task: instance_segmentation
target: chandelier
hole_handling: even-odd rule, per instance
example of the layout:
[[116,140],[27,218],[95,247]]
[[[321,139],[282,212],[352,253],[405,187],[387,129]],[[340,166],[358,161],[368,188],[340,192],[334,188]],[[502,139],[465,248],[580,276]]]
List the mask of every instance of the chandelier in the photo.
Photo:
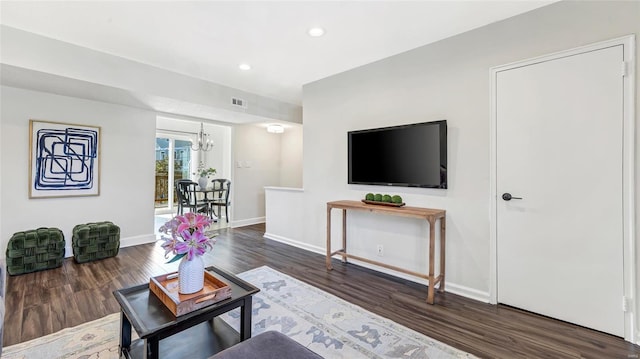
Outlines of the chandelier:
[[192,140],[192,147],[191,145],[192,150],[197,151],[208,151],[212,149],[213,147],[213,142],[210,138],[210,135],[204,132],[204,127],[202,121],[201,123],[201,127],[200,131],[197,135],[197,146],[193,146],[195,145]]

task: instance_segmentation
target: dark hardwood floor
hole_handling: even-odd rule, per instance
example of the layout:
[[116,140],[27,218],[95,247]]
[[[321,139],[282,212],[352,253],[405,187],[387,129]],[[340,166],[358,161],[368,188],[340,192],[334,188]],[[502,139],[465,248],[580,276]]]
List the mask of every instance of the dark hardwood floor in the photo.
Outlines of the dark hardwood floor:
[[[263,265],[269,266],[437,340],[484,358],[640,358],[640,348],[613,336],[508,307],[485,304],[449,293],[436,295],[436,305],[425,304],[426,287],[353,265],[344,265],[335,259],[333,272],[326,271],[323,256],[263,238],[264,225],[257,225],[240,228],[221,230],[213,252],[205,255],[205,265],[216,265],[231,272],[238,273]],[[148,244],[121,249],[117,257],[78,265],[68,258],[60,268],[8,278],[4,338],[4,346],[15,344],[118,312],[119,308],[112,294],[115,289],[148,282],[149,278],[177,269],[177,263],[167,264],[159,244]]]

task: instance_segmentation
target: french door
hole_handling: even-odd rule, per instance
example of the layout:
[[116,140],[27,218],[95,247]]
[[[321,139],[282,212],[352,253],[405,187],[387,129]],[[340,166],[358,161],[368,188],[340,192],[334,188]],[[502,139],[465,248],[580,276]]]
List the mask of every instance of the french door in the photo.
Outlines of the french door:
[[162,211],[173,212],[174,205],[177,203],[173,184],[180,179],[188,179],[192,170],[192,153],[190,140],[176,135],[158,134],[156,138],[155,161],[155,207],[157,211]]

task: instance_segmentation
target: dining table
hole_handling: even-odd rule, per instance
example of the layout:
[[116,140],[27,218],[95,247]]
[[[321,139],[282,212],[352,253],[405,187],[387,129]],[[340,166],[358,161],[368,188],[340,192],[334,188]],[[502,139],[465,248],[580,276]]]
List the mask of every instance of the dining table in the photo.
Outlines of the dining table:
[[[203,195],[202,200],[205,204],[206,203],[216,198],[216,193],[221,194],[224,190],[225,189],[205,188],[201,188],[199,185],[196,190],[196,193],[199,193]],[[209,213],[211,217],[214,221],[218,220],[217,214],[216,216],[212,209],[211,211],[210,209]],[[211,199],[209,199],[209,194],[211,194]]]

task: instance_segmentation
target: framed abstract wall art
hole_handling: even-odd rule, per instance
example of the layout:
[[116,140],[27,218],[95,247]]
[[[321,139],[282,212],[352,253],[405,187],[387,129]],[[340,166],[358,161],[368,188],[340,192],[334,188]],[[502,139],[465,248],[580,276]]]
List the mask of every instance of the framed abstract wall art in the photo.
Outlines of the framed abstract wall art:
[[83,125],[34,120],[30,120],[29,126],[30,134],[29,198],[44,198],[78,196],[98,196],[100,191],[100,127]]

